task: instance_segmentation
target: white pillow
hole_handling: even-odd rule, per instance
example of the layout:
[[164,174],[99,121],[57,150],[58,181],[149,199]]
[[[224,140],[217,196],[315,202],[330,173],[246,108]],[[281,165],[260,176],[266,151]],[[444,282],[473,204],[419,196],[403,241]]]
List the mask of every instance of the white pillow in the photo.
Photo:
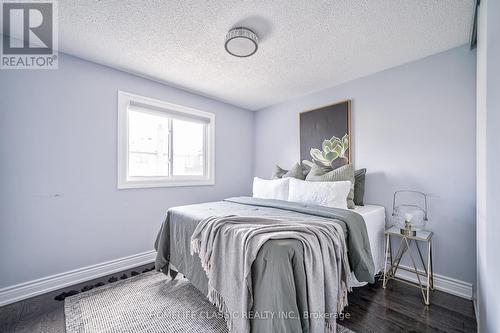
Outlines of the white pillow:
[[351,188],[351,181],[322,182],[306,181],[293,178],[289,178],[289,190],[288,201],[313,204],[330,207],[345,209],[347,209],[347,197]]
[[288,200],[289,184],[289,178],[268,180],[254,177],[253,188],[253,197],[267,199]]

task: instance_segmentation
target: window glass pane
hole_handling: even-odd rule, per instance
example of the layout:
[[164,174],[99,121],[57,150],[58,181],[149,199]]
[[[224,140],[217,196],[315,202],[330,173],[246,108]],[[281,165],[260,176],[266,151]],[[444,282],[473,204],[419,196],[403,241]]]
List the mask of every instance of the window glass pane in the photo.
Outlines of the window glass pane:
[[205,125],[201,123],[197,123],[174,119],[172,120],[173,142],[173,175],[189,175],[204,176],[204,141]]
[[168,118],[148,113],[128,110],[129,128],[129,156],[128,175],[132,177],[137,176],[168,176]]

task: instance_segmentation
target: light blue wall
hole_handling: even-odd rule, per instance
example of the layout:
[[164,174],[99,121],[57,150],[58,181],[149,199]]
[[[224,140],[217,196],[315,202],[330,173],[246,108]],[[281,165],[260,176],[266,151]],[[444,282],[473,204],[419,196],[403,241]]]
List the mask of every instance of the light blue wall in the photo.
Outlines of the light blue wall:
[[257,176],[270,177],[275,162],[287,168],[299,159],[299,142],[298,113],[347,99],[352,99],[352,116],[354,163],[357,168],[366,167],[368,171],[366,186],[366,202],[385,206],[389,216],[393,191],[400,189],[416,189],[430,194],[429,222],[428,227],[435,232],[435,273],[473,283],[475,279],[475,150],[475,53],[464,46],[417,61],[258,111],[255,122],[255,172]]
[[[251,190],[253,138],[253,113],[222,103],[163,85],[132,75],[61,54],[58,71],[0,71],[0,288],[42,277],[150,250],[167,209],[177,205],[216,200],[231,196],[249,194]],[[117,93],[118,89],[216,113],[216,186],[116,190],[117,128]]]
[[479,9],[477,87],[477,286],[477,303],[479,332],[500,332],[500,292],[498,286],[498,278],[500,274],[500,213],[499,209],[500,197],[500,63],[500,1],[482,0]]

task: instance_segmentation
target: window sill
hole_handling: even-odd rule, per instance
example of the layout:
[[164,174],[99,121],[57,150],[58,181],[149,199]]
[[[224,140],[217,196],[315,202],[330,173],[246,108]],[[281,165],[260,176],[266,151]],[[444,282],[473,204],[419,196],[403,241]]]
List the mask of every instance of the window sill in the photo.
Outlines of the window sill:
[[173,187],[196,186],[208,186],[215,185],[215,179],[209,179],[207,180],[172,180],[160,182],[159,181],[155,182],[127,181],[128,182],[119,183],[117,186],[118,189],[129,189],[152,188],[162,188]]

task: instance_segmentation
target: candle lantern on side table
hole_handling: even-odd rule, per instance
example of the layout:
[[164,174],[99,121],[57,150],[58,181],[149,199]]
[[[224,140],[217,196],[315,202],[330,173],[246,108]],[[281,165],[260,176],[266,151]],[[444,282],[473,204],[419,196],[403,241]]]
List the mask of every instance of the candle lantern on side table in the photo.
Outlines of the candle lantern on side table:
[[[427,195],[421,192],[413,191],[395,191],[393,199],[393,225],[385,231],[386,244],[385,253],[385,260],[383,280],[383,288],[386,288],[388,280],[394,279],[416,287],[420,288],[425,305],[430,305],[430,292],[433,288],[432,246],[432,240],[433,232],[425,230],[427,220]],[[420,204],[407,203],[397,205],[402,194],[407,196],[418,197],[423,202]],[[396,276],[398,270],[408,271],[414,273],[416,277],[412,282],[400,278]],[[413,267],[407,267],[399,264],[405,253],[408,253]],[[394,256],[392,250],[391,238],[400,238],[400,244]],[[425,243],[427,247],[427,263],[425,263],[419,243]],[[423,269],[419,271],[415,257],[417,254]],[[411,243],[415,243],[416,253],[412,253]]]

